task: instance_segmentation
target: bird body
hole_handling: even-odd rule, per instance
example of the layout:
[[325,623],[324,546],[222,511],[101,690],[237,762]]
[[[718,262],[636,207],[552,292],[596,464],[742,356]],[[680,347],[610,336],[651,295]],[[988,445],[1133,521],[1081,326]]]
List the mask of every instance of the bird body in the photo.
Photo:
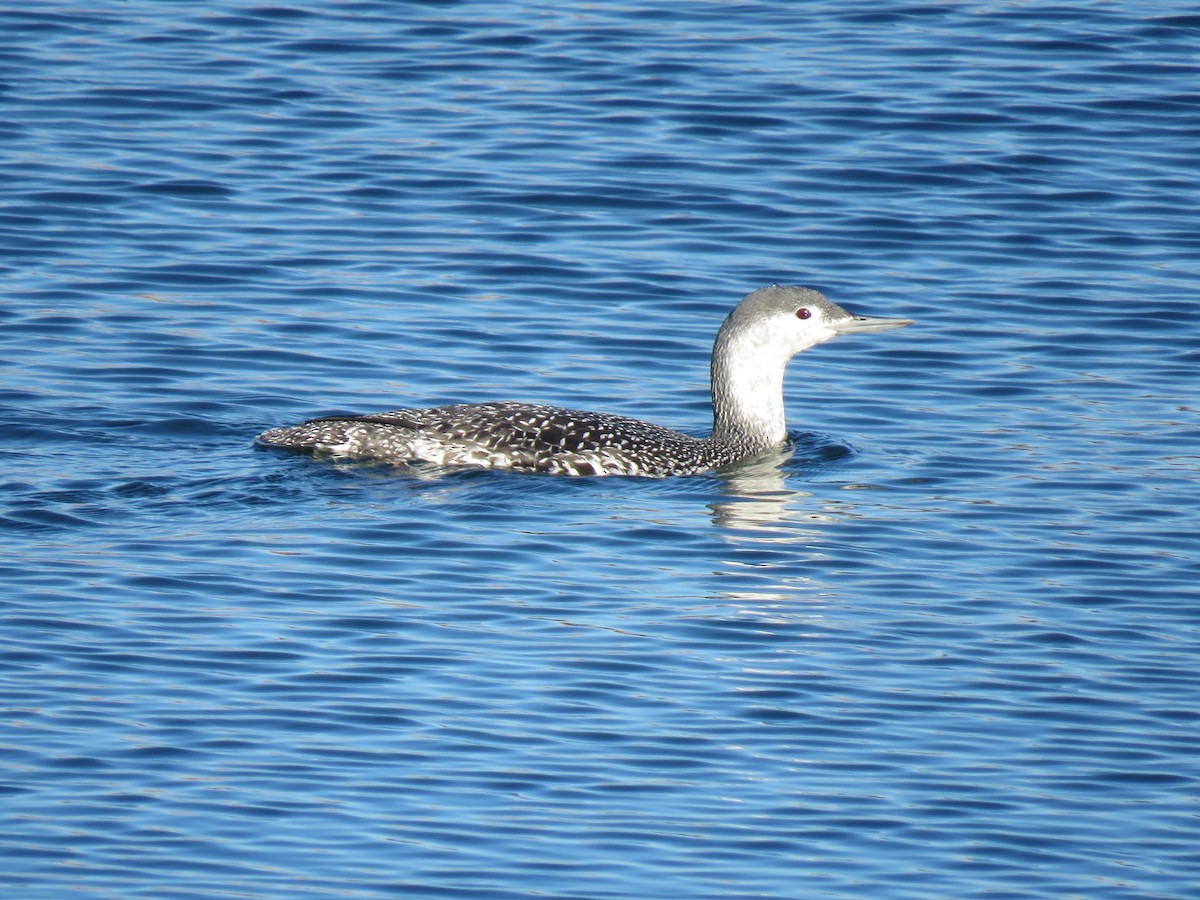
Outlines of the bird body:
[[883,330],[909,324],[908,320],[853,316],[813,289],[773,285],[750,293],[729,315],[716,336],[711,363],[713,429],[710,438],[699,438],[625,416],[512,402],[463,404],[360,415],[331,416],[266,431],[255,439],[258,445],[350,458],[404,464],[419,462],[441,466],[467,466],[564,475],[635,475],[656,477],[697,474],[720,468],[784,445],[787,439],[782,377],[792,355],[843,332]]

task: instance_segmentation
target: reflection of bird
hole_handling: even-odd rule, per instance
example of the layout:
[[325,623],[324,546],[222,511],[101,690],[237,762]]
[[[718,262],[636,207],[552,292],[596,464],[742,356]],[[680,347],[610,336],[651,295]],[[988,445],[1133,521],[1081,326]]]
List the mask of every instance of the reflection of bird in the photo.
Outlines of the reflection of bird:
[[714,419],[711,437],[702,439],[624,416],[510,402],[455,405],[361,415],[330,416],[267,431],[255,438],[258,445],[327,454],[339,457],[397,463],[423,462],[448,466],[469,466],[570,475],[690,475],[712,470],[784,445],[787,439],[783,391],[784,370],[792,355],[843,333],[877,331],[908,325],[910,320],[854,316],[812,289],[774,285],[749,293],[730,314],[717,333],[711,360],[711,387]]

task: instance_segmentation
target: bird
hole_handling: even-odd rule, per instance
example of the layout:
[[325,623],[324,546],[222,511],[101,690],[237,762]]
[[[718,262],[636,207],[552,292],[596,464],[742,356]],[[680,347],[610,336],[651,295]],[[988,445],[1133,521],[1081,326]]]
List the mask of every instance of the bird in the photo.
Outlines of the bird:
[[272,428],[256,436],[255,445],[323,456],[401,465],[427,464],[442,467],[471,467],[568,476],[688,476],[725,469],[739,462],[785,446],[788,442],[783,387],[785,369],[793,355],[839,335],[881,331],[912,324],[910,319],[853,315],[813,288],[773,284],[748,293],[729,314],[717,332],[710,363],[713,424],[708,438],[695,437],[663,426],[620,415],[516,402],[489,402],[318,417],[295,425]]

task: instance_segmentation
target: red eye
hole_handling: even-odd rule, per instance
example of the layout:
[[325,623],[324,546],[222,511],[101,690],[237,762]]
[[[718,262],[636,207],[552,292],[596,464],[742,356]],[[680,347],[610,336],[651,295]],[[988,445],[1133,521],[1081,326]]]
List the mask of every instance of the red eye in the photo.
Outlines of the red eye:
[[798,319],[805,320],[811,317],[811,311],[807,308],[801,308],[796,311],[795,315]]

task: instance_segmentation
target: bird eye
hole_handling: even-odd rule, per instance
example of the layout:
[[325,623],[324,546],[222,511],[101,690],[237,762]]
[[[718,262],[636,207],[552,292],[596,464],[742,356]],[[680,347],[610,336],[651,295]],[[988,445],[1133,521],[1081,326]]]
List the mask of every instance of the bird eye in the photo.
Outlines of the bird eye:
[[805,320],[811,317],[812,313],[808,308],[801,308],[796,311],[795,315],[798,319]]

